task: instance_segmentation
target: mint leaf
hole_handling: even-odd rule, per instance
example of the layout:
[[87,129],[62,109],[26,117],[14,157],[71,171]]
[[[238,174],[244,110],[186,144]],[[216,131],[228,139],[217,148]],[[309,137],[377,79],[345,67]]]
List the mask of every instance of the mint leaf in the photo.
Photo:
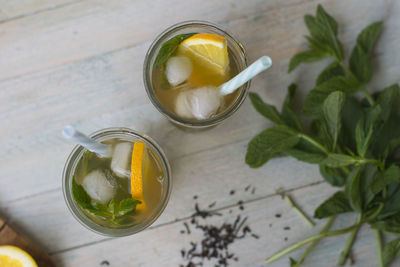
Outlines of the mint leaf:
[[136,206],[141,203],[141,201],[133,199],[134,198],[126,198],[121,201],[118,206],[118,215],[121,216],[125,215],[130,212],[135,210]]
[[295,148],[294,148],[286,151],[287,154],[297,159],[297,160],[313,164],[318,164],[322,162],[327,157],[325,156],[327,155],[316,152],[310,152]]
[[332,146],[331,151],[334,151],[336,147],[338,137],[341,130],[341,114],[344,103],[345,98],[345,94],[339,91],[335,91],[328,95],[323,104],[323,110],[324,120],[326,124],[328,132],[332,141]]
[[319,165],[319,170],[321,175],[322,175],[326,182],[327,182],[333,186],[336,186],[340,187],[344,185],[345,183],[345,179],[342,173],[341,173],[339,169],[334,168],[330,168],[326,166],[323,165]]
[[358,159],[348,155],[344,154],[329,153],[325,159],[321,164],[332,168],[342,167],[358,163],[359,161]]
[[395,113],[399,114],[400,112],[400,88],[398,84],[394,84],[384,89],[381,92],[378,97],[377,102],[381,107],[382,110],[380,118],[383,122],[387,121],[392,113]]
[[344,76],[345,74],[344,70],[343,69],[340,65],[339,63],[335,62],[331,64],[322,71],[318,77],[316,83],[317,86],[327,81],[336,76]]
[[309,50],[307,51],[299,52],[291,58],[288,71],[289,73],[302,63],[308,63],[318,61],[325,58],[329,56],[329,54],[315,50]]
[[281,117],[285,124],[293,129],[301,131],[302,129],[301,123],[299,118],[293,109],[294,103],[293,103],[296,90],[297,86],[296,84],[292,84],[288,87],[288,91],[284,102],[282,108],[281,113]]
[[92,208],[85,208],[86,212],[87,211],[93,215],[98,216],[104,218],[112,218],[113,214],[107,211],[99,210]]
[[393,234],[397,235],[400,234],[400,217],[399,215],[395,215],[382,221],[377,221],[371,224],[372,228],[380,230],[385,232],[386,233]]
[[362,30],[357,39],[357,43],[354,48],[351,54],[349,63],[350,65],[350,69],[361,83],[366,83],[371,80],[372,74],[372,62],[370,56],[372,50],[377,38],[381,31],[382,26],[382,22],[375,22]]
[[258,94],[250,92],[249,95],[251,102],[256,110],[262,115],[271,121],[277,124],[281,124],[283,123],[279,113],[275,107],[275,106],[266,103],[262,100]]
[[365,28],[361,31],[357,38],[357,45],[359,45],[367,54],[371,54],[374,45],[381,32],[383,23],[382,21],[378,21],[371,24]]
[[303,108],[304,113],[311,115],[315,117],[320,117],[321,113],[322,104],[328,96],[330,94],[335,91],[340,91],[349,94],[353,93],[358,89],[359,83],[353,79],[349,77],[337,76],[319,85],[312,89],[306,97]]
[[88,208],[92,208],[91,202],[91,198],[90,197],[81,185],[78,185],[75,180],[75,178],[73,178],[72,181],[72,191],[73,197],[76,203],[80,206],[85,209]]
[[347,97],[344,104],[342,111],[342,125],[341,144],[343,147],[347,147],[353,151],[356,151],[355,133],[355,129],[358,122],[364,115],[364,111],[359,101],[354,97]]
[[360,175],[361,171],[361,166],[354,168],[347,178],[347,183],[346,187],[348,195],[348,199],[350,200],[350,204],[352,208],[356,211],[361,212],[363,206],[362,199]]
[[356,142],[357,152],[363,158],[366,154],[368,149],[371,142],[371,139],[375,125],[375,123],[379,116],[381,112],[380,104],[376,106],[367,110],[365,116],[359,120],[356,126],[355,133],[355,138]]
[[123,216],[121,217],[115,218],[113,221],[114,224],[120,225],[122,226],[127,225],[131,225],[135,222],[135,218],[132,216]]
[[246,155],[246,162],[250,167],[254,168],[259,167],[265,163],[274,156],[278,153],[283,152],[293,147],[297,144],[299,140],[299,136],[297,132],[293,130],[286,126],[281,125],[270,128],[263,131],[252,139],[249,143]]
[[384,266],[388,266],[396,257],[400,256],[400,238],[393,240],[385,245],[383,249],[382,255],[383,261]]
[[110,213],[114,214],[116,213],[115,200],[116,199],[112,199],[109,203],[107,209]]
[[361,83],[365,83],[369,82],[372,77],[372,64],[371,59],[370,59],[368,54],[362,49],[360,45],[356,45],[353,50],[351,54],[349,62],[350,68],[352,72],[357,78]]
[[394,164],[393,164],[383,172],[376,175],[369,185],[371,190],[374,194],[376,194],[380,192],[388,185],[392,183],[399,183],[400,181],[400,167]]
[[315,210],[314,217],[320,219],[321,219],[336,215],[352,211],[350,204],[345,192],[341,191],[338,191],[333,195],[325,201]]
[[181,42],[195,34],[196,33],[190,33],[186,34],[183,34],[177,35],[172,38],[164,43],[162,45],[160,49],[154,62],[154,68],[158,67],[164,64],[168,59],[175,51]]

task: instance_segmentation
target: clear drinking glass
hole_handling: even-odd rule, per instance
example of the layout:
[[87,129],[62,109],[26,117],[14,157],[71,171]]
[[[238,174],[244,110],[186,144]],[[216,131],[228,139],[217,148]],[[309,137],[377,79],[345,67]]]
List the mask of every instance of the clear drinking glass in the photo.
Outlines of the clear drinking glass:
[[190,128],[204,128],[216,125],[231,116],[240,106],[246,98],[250,86],[250,82],[248,82],[241,87],[238,95],[232,104],[224,111],[208,119],[201,120],[187,119],[180,117],[165,108],[158,99],[153,86],[153,81],[152,77],[153,73],[153,65],[163,43],[180,34],[191,33],[210,33],[220,35],[226,37],[229,53],[234,60],[239,73],[247,67],[247,63],[246,52],[242,44],[228,32],[219,26],[209,22],[203,21],[187,21],[176,24],[170,27],[160,34],[151,45],[146,55],[144,63],[143,74],[144,83],[148,96],[155,107],[172,122],[178,125]]
[[98,141],[104,141],[117,138],[123,141],[134,142],[136,141],[143,142],[157,159],[164,176],[163,187],[161,198],[158,205],[147,218],[133,225],[120,228],[110,228],[97,224],[86,215],[74,200],[72,192],[72,182],[78,163],[84,154],[85,150],[82,146],[78,145],[74,148],[68,158],[63,171],[63,192],[66,203],[73,216],[85,227],[99,234],[114,237],[124,236],[134,234],[143,230],[151,225],[161,214],[165,208],[168,202],[172,187],[171,174],[170,166],[161,148],[150,137],[138,133],[132,130],[125,128],[107,128],[98,131],[90,135],[91,138]]

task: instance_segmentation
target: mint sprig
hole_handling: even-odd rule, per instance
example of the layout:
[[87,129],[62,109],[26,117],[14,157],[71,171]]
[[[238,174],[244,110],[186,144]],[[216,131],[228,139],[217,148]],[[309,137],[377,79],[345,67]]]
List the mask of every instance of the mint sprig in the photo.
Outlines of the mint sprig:
[[82,186],[76,183],[75,178],[72,181],[72,189],[73,197],[75,201],[81,208],[85,210],[91,214],[102,218],[111,220],[115,224],[120,225],[127,224],[133,222],[133,219],[131,215],[135,210],[137,205],[141,203],[141,201],[131,198],[127,198],[122,200],[117,204],[114,198],[109,201],[108,205],[105,205],[92,200]]
[[[314,217],[318,219],[329,218],[328,224],[320,234],[305,239],[270,257],[267,264],[304,245],[312,243],[299,260],[290,259],[291,266],[299,266],[319,240],[331,236],[350,234],[345,247],[339,258],[338,264],[343,266],[351,254],[351,249],[362,224],[368,224],[374,228],[378,251],[380,266],[386,266],[400,254],[400,238],[385,245],[381,252],[380,232],[400,235],[400,229],[400,137],[400,88],[398,84],[394,84],[372,95],[367,90],[367,83],[372,79],[373,67],[371,56],[375,43],[382,29],[382,22],[374,22],[360,32],[347,64],[344,56],[342,44],[338,37],[339,30],[338,23],[319,5],[315,16],[306,15],[304,19],[310,35],[306,37],[310,48],[292,57],[289,66],[289,73],[302,64],[330,57],[332,61],[317,77],[315,86],[307,95],[302,107],[303,115],[295,111],[292,104],[295,93],[295,85],[291,85],[281,111],[272,105],[266,103],[255,93],[250,94],[251,102],[258,112],[275,124],[254,137],[249,143],[246,156],[246,163],[253,168],[259,167],[275,157],[287,155],[307,163],[318,164],[321,175],[331,186],[342,187],[336,193],[329,197],[315,210]],[[358,218],[354,224],[344,229],[328,232],[330,224],[336,216],[349,212],[358,213]],[[311,121],[309,127],[301,124],[300,115],[310,116]],[[353,95],[360,91],[365,95],[362,99]]]

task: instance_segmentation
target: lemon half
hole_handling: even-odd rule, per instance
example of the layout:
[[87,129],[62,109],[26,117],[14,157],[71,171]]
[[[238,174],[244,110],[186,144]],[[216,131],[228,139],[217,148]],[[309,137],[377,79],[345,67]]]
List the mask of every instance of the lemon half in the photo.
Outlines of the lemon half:
[[32,257],[26,252],[18,247],[6,245],[7,246],[0,246],[0,267],[38,267],[38,266]]

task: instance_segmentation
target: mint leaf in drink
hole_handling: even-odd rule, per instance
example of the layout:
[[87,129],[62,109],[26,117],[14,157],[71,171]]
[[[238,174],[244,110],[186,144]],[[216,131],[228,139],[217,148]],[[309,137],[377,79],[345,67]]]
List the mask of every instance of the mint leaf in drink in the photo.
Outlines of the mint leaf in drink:
[[86,208],[84,209],[93,215],[104,218],[112,218],[113,216],[113,214],[107,211],[102,210],[98,210],[94,208]]
[[400,256],[400,238],[393,240],[385,245],[383,249],[382,255],[383,261],[384,266],[388,266],[396,257]]
[[338,62],[334,62],[331,64],[322,71],[318,77],[316,83],[317,86],[329,80],[334,77],[339,76],[345,76],[345,73],[343,69]]
[[121,200],[118,206],[118,215],[121,216],[125,215],[132,211],[134,211],[137,205],[141,203],[141,201],[133,199],[134,198],[126,198],[126,199]]
[[335,91],[328,95],[323,104],[322,109],[323,109],[324,121],[326,124],[327,130],[330,136],[332,143],[331,151],[335,151],[336,146],[338,137],[341,130],[341,114],[344,103],[345,98],[345,94],[339,91]]
[[329,54],[316,50],[310,50],[306,51],[300,52],[292,57],[289,64],[289,68],[288,71],[289,73],[302,63],[308,63],[318,61],[325,58],[329,56]]
[[88,208],[92,208],[91,202],[91,198],[90,197],[87,193],[82,186],[77,184],[74,178],[72,180],[72,191],[73,197],[76,203],[81,207],[85,209]]
[[297,86],[296,84],[292,84],[288,87],[288,91],[283,104],[281,112],[281,117],[285,124],[290,127],[296,130],[301,131],[302,131],[302,126],[299,118],[297,114],[295,113],[293,108],[294,104],[294,98],[296,91]]
[[164,64],[168,59],[175,51],[180,43],[184,40],[190,37],[196,33],[189,33],[187,34],[182,34],[174,36],[174,37],[162,44],[154,63],[154,68],[158,67]]
[[124,225],[132,225],[134,223],[135,219],[133,216],[124,216],[116,218],[113,221],[114,224],[123,226]]
[[344,213],[349,212],[353,210],[350,205],[349,201],[345,192],[343,191],[338,191],[333,195],[325,201],[315,210],[314,217],[320,219],[325,218]]
[[107,207],[106,208],[110,213],[114,214],[116,213],[115,204],[115,199],[112,199],[109,203]]
[[275,106],[266,103],[262,100],[258,94],[250,92],[249,95],[252,104],[257,111],[262,115],[271,121],[278,125],[283,123],[280,115]]
[[295,146],[298,142],[300,138],[297,132],[293,130],[286,126],[280,125],[281,126],[276,126],[263,131],[258,135],[253,138],[249,143],[247,152],[246,157],[246,162],[250,167],[254,168],[259,167],[265,163],[274,156],[278,153],[283,152]]
[[304,113],[308,115],[312,115],[314,117],[320,117],[322,105],[325,100],[328,96],[330,94],[335,91],[339,91],[343,92],[347,94],[351,94],[355,92],[360,84],[355,80],[349,77],[337,76],[315,87],[310,91],[306,97],[303,108]]
[[322,175],[326,182],[327,182],[333,186],[336,186],[340,187],[344,185],[345,183],[345,179],[343,174],[340,169],[333,168],[329,168],[329,167],[323,165],[319,165],[319,170],[321,175]]

